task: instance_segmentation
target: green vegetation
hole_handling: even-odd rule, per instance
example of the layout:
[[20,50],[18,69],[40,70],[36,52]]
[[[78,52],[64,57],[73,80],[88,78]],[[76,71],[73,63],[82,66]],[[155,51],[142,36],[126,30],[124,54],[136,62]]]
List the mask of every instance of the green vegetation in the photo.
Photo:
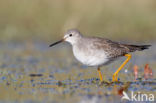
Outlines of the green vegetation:
[[105,1],[101,0],[97,1],[98,0],[67,0],[63,1],[59,0],[0,0],[0,36],[1,36],[0,40],[4,41],[13,40],[52,40],[60,38],[67,29],[73,28],[77,28],[86,35],[91,35],[104,37],[112,39],[116,39],[124,41],[124,40],[145,41],[154,41],[156,37],[156,12],[155,14],[156,8],[156,0],[133,0],[129,1],[121,0],[120,1],[106,0]]

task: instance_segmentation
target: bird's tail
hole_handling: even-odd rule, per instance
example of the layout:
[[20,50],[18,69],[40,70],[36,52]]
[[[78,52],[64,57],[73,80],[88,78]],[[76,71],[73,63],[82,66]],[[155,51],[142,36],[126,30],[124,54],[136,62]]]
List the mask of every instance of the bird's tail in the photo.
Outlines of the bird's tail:
[[129,50],[129,52],[137,51],[141,51],[145,49],[147,49],[152,45],[125,45]]

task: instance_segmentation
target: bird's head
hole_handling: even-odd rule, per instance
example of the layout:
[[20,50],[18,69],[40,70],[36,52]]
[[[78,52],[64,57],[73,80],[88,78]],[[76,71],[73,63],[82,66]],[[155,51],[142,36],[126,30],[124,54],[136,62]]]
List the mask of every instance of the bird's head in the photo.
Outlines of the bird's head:
[[53,46],[64,41],[66,41],[73,45],[79,40],[79,38],[83,37],[82,36],[80,32],[76,29],[71,29],[67,31],[64,35],[63,39],[60,40],[50,45],[51,48]]

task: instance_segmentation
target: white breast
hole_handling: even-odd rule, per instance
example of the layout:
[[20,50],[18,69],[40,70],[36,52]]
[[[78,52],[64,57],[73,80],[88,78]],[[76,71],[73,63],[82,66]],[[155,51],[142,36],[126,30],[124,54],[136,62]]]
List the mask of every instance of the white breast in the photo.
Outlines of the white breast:
[[77,60],[84,64],[88,66],[99,66],[103,65],[108,62],[108,60],[106,54],[103,50],[95,50],[89,49],[89,51],[85,51],[81,50],[76,47],[73,47],[73,53]]

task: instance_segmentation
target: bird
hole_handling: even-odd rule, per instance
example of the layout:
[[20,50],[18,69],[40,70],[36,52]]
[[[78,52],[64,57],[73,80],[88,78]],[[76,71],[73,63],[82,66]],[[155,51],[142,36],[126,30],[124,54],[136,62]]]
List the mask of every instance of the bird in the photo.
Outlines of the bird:
[[137,51],[141,51],[149,48],[152,45],[136,45],[126,44],[118,42],[113,41],[105,38],[84,36],[78,29],[70,29],[66,31],[62,39],[49,45],[49,47],[51,47],[55,46],[55,45],[65,41],[66,42],[70,43],[72,46],[72,50],[75,58],[84,65],[91,67],[96,67],[99,75],[100,80],[102,83],[103,79],[102,74],[100,69],[102,66],[110,64],[113,61],[120,57],[124,57],[123,56],[127,57],[127,58],[116,71],[113,75],[112,78],[112,82],[117,82],[118,80],[118,74],[120,71],[127,63],[131,58],[133,56],[129,53]]

